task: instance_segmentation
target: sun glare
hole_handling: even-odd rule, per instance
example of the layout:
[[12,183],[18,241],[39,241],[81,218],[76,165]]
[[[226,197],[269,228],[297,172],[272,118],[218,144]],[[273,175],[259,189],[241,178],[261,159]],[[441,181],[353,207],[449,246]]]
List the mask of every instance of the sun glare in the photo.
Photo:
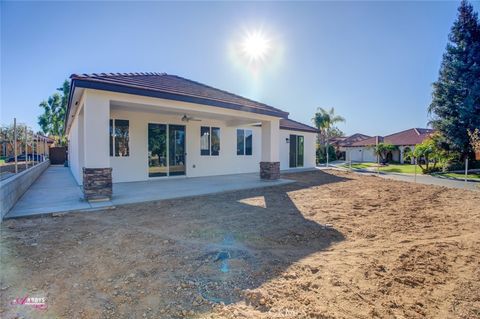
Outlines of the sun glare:
[[255,31],[247,34],[244,39],[242,43],[242,51],[244,55],[254,62],[265,59],[268,52],[270,48],[270,42],[263,33],[259,31]]

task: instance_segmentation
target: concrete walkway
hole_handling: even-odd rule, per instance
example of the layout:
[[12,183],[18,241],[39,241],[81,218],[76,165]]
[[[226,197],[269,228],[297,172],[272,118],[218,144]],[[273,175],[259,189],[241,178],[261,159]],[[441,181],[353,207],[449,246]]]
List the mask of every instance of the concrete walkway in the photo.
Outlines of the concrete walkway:
[[116,205],[177,198],[210,194],[237,190],[257,188],[281,185],[293,182],[292,180],[282,179],[274,181],[266,181],[260,180],[258,173],[228,175],[192,178],[180,177],[168,179],[160,179],[141,182],[119,183],[113,184],[113,197],[111,201],[91,203],[84,201],[81,187],[77,185],[69,169],[62,166],[50,166],[24,194],[10,212],[6,214],[5,219],[63,212],[83,210],[87,211],[102,208],[112,207]]

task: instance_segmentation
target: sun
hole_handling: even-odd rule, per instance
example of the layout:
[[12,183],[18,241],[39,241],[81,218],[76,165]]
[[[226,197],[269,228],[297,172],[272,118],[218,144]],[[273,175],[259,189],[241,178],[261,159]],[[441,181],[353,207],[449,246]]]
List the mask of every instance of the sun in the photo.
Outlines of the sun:
[[265,59],[270,49],[270,40],[260,31],[253,31],[255,32],[250,32],[246,34],[244,39],[241,44],[242,53],[253,62],[256,62]]

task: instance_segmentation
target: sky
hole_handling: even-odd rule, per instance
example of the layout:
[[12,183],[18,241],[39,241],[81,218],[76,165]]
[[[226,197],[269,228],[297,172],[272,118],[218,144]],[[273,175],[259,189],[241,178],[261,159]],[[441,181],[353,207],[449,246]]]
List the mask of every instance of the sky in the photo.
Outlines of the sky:
[[[1,124],[10,123],[15,116],[18,121],[38,128],[37,117],[43,112],[38,103],[47,98],[73,73],[130,72],[164,72],[181,76],[247,97],[287,111],[292,119],[309,124],[317,108],[333,108],[347,120],[337,126],[348,135],[359,132],[370,135],[384,135],[415,127],[426,127],[429,119],[427,109],[431,99],[431,84],[436,80],[450,29],[456,17],[458,2],[181,2],[19,2],[1,1]],[[260,32],[268,42],[268,49],[263,60],[252,63],[245,58],[240,46],[248,33]],[[473,3],[477,12],[480,6],[478,1]]]

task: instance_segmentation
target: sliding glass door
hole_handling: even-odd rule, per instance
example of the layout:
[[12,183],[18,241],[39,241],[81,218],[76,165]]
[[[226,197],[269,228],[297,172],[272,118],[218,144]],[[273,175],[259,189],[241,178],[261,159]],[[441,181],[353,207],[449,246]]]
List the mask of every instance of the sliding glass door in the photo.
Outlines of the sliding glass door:
[[148,149],[149,177],[153,177],[168,176],[167,146],[167,126],[163,124],[154,124],[150,123],[148,126]]
[[304,136],[296,135],[291,134],[289,138],[290,147],[289,158],[289,167],[293,168],[296,167],[303,167],[304,165]]
[[172,125],[149,123],[148,126],[148,171],[149,177],[157,177],[177,175],[185,175],[185,126],[177,125]]
[[185,126],[177,125],[169,125],[169,176],[178,175],[185,175]]

